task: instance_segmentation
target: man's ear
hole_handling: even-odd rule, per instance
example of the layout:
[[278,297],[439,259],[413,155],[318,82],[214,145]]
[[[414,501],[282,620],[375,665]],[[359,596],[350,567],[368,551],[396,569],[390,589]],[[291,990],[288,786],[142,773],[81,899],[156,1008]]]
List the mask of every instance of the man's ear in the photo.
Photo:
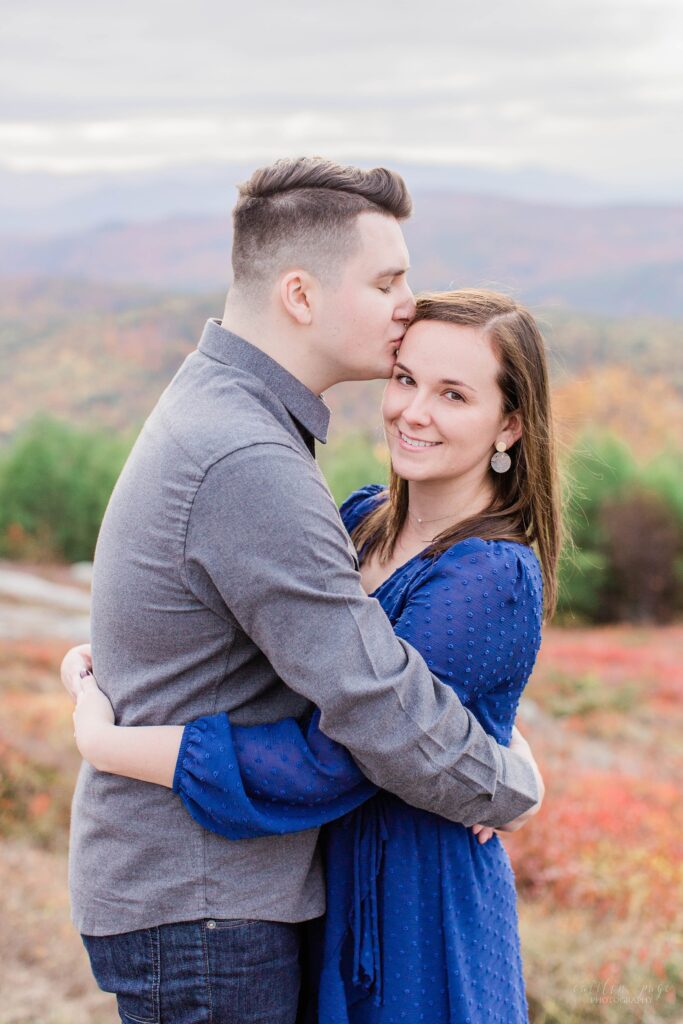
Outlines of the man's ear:
[[280,284],[280,296],[282,304],[287,314],[297,323],[303,326],[311,325],[312,319],[311,295],[313,288],[313,279],[307,272],[300,270],[293,270],[282,277]]

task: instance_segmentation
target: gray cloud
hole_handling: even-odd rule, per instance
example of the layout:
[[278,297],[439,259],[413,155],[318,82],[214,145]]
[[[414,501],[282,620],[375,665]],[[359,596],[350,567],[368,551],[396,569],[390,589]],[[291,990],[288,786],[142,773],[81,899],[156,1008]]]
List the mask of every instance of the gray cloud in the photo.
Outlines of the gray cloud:
[[112,9],[73,1],[19,3],[5,3],[0,59],[0,166],[67,170],[141,167],[188,161],[260,158],[281,152],[322,151],[339,154],[489,162],[499,166],[530,162],[611,180],[656,183],[683,171],[683,143],[679,126],[683,109],[683,6],[676,0],[532,0],[519,4],[492,2],[476,6],[462,1],[351,0],[343,5],[305,0],[294,7],[268,0],[250,5],[197,0],[190,11],[185,3],[122,0]]

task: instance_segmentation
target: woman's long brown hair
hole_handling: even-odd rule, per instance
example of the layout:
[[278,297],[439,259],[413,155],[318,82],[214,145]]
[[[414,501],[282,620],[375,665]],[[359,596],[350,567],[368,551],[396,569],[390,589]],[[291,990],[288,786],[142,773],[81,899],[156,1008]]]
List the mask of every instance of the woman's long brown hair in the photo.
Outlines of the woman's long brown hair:
[[[494,497],[486,509],[442,531],[423,554],[425,558],[438,556],[459,541],[471,537],[535,545],[543,573],[545,619],[552,617],[557,601],[557,566],[561,542],[561,518],[556,449],[551,409],[548,369],[543,338],[532,314],[508,296],[487,290],[465,289],[449,292],[424,294],[418,298],[414,322],[428,320],[480,328],[483,335],[489,339],[500,364],[498,383],[502,393],[504,413],[520,412],[523,437],[508,451],[513,463],[508,473],[498,474],[491,470]],[[382,564],[390,559],[407,518],[409,493],[408,484],[391,469],[388,498],[379,504],[353,531],[352,539],[364,559],[376,551]]]

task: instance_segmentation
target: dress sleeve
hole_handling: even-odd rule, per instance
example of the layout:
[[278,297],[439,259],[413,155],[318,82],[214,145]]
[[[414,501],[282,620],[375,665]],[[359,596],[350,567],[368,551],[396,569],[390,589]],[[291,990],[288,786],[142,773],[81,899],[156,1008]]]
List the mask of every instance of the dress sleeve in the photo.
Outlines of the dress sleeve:
[[381,484],[368,484],[351,493],[341,506],[339,510],[342,521],[349,534],[353,531],[363,518],[371,512],[381,500],[386,491],[386,487]]
[[453,688],[463,704],[472,709],[489,733],[502,743],[509,743],[510,715],[504,715],[508,729],[487,712],[487,696],[499,689],[508,698],[513,691],[521,691],[532,670],[540,642],[542,611],[542,579],[537,559],[532,550],[511,542],[487,542],[475,538],[459,543],[439,557],[417,582],[395,626],[395,632],[420,652],[434,675]]
[[232,840],[295,832],[316,827],[339,817],[356,808],[376,792],[376,787],[364,777],[345,748],[324,736],[319,729],[320,712],[316,710],[306,728],[291,718],[260,726],[232,726],[226,713],[200,718],[185,727],[176,766],[173,787],[192,817],[205,828]]

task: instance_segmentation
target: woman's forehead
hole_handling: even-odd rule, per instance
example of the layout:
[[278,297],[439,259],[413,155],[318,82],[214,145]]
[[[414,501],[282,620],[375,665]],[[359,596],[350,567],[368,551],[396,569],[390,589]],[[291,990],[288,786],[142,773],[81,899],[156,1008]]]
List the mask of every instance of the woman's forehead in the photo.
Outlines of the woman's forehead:
[[488,382],[496,383],[499,363],[490,341],[481,328],[441,322],[441,321],[416,321],[410,326],[401,345],[397,358],[398,362],[425,376],[440,380],[446,378],[468,380],[467,374],[472,378],[471,382],[476,388]]

